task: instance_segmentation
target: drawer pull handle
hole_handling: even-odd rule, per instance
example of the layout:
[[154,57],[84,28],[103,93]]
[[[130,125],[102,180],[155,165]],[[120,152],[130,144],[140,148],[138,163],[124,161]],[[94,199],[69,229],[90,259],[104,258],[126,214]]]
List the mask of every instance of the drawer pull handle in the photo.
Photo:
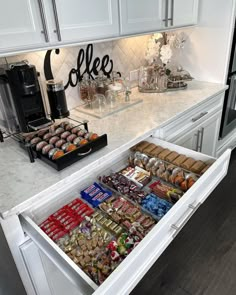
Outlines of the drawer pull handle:
[[195,117],[191,119],[193,121],[191,122],[196,122],[197,121],[209,113],[207,112],[203,112],[201,113]]
[[92,148],[90,148],[87,152],[81,153],[76,154],[79,156],[83,156],[89,154],[92,150]]
[[195,206],[191,204],[187,207],[192,210],[191,212],[183,222],[179,225],[172,224],[171,227],[171,228],[175,230],[174,234],[172,236],[173,240],[174,239],[185,225],[202,204],[200,201],[196,206]]

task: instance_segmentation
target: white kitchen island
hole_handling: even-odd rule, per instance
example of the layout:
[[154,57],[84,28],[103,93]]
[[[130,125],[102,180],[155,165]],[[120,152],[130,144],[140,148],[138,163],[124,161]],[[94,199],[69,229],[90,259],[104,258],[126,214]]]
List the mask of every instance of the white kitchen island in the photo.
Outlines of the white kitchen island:
[[[30,163],[27,154],[11,139],[0,145],[0,164],[1,168],[0,175],[0,205],[1,223],[20,274],[28,294],[34,294],[37,284],[34,277],[30,274],[26,259],[22,255],[19,246],[30,240],[24,233],[18,214],[34,215],[37,207],[47,207],[50,202],[64,203],[62,193],[67,187],[74,187],[87,176],[91,178],[91,171],[97,172],[105,163],[109,164],[114,159],[138,142],[155,134],[156,137],[165,137],[162,133],[165,127],[179,121],[203,106],[222,96],[227,87],[219,84],[194,81],[189,83],[187,90],[157,94],[142,94],[133,89],[133,95],[144,100],[133,107],[102,119],[96,119],[73,110],[71,115],[89,120],[89,129],[99,134],[108,134],[108,146],[76,163],[60,172],[55,170],[39,160],[34,163]],[[138,268],[142,266],[142,272],[138,273],[135,280],[131,278],[129,283],[124,285],[126,292],[130,291],[165,249],[166,245],[157,250],[150,261],[146,264],[137,260],[137,253],[141,257],[147,247],[160,229],[153,230],[145,238],[135,250],[125,260],[114,272],[101,287],[97,288],[72,265],[69,265],[71,275],[76,278],[77,273],[81,276],[85,289],[85,294],[91,294],[93,290],[97,289],[96,294],[109,294],[109,284],[114,285],[114,291],[118,284],[122,282],[122,272],[129,274],[131,261]],[[222,164],[222,175],[211,187],[207,187],[203,194],[203,199],[219,182],[227,171],[230,152],[226,152],[219,165]],[[190,197],[199,190],[197,186],[193,186],[189,195]],[[67,260],[63,257],[59,259],[66,265]],[[50,288],[44,294],[54,294]],[[212,169],[209,173],[209,179],[213,179],[210,174],[214,174]],[[219,98],[219,103],[222,107],[223,100]],[[178,206],[174,206],[177,215]],[[41,295],[42,290],[36,290]],[[164,220],[162,223],[164,228]]]

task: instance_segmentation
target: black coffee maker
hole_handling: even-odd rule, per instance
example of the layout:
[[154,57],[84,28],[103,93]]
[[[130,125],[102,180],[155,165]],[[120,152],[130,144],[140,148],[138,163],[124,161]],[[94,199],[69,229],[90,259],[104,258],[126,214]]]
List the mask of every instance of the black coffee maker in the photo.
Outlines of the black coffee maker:
[[38,74],[34,65],[29,65],[27,61],[22,61],[22,62],[11,64],[6,72],[11,91],[17,117],[19,124],[19,128],[21,132],[27,132],[48,126],[51,124],[51,120],[47,119],[45,111],[44,103],[40,87],[38,78],[39,74]]

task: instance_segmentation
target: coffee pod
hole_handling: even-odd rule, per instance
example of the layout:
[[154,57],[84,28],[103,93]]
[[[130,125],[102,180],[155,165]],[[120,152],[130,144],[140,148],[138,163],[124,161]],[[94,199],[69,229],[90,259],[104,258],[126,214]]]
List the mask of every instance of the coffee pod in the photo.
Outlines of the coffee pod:
[[42,149],[42,154],[47,155],[48,154],[50,150],[54,149],[54,146],[52,144],[49,144],[45,145]]
[[45,141],[43,141],[39,142],[36,146],[36,151],[41,151],[44,146],[48,145],[49,144]]

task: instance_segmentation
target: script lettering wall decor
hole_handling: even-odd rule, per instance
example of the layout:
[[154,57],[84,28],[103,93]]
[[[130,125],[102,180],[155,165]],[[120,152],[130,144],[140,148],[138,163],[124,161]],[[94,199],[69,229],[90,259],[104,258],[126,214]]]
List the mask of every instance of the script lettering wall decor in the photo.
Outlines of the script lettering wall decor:
[[[64,87],[67,89],[69,85],[75,87],[82,79],[84,74],[86,73],[90,76],[93,80],[100,70],[108,77],[110,77],[110,75],[113,70],[113,63],[112,59],[110,59],[109,55],[104,55],[101,59],[97,57],[93,59],[93,45],[89,44],[86,49],[80,49],[78,55],[76,68],[72,68],[68,75],[68,80]],[[52,50],[47,50],[44,61],[44,72],[46,80],[54,79],[51,66],[51,54]],[[60,50],[56,48],[55,53],[60,55]],[[81,69],[84,64],[85,68],[83,72],[81,72]]]

